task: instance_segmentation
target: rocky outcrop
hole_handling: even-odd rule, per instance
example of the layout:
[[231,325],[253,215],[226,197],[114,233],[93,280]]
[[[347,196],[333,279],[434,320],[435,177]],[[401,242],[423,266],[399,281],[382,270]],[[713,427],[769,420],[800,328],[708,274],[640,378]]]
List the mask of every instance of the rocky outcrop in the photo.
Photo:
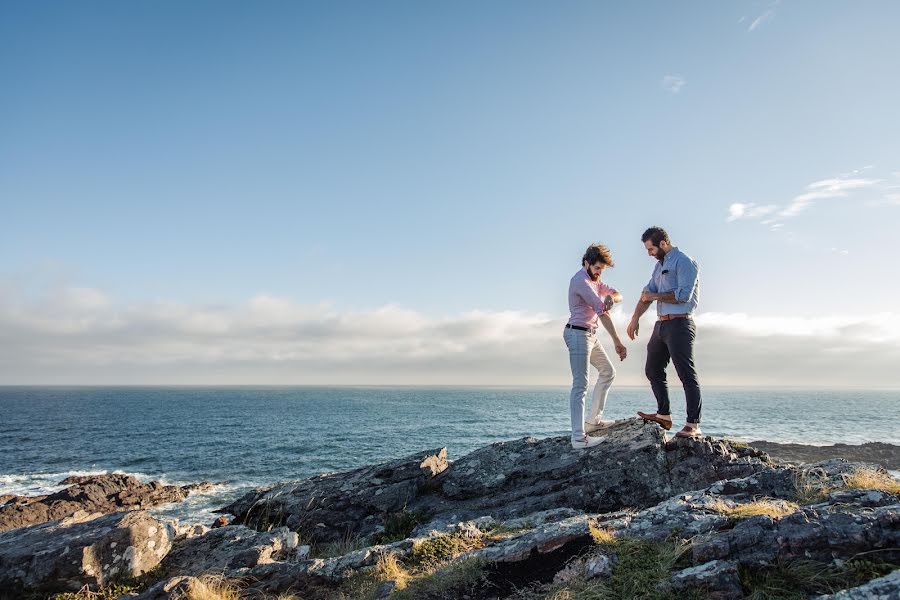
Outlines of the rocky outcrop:
[[409,507],[423,491],[433,484],[435,477],[447,469],[446,448],[416,454],[409,457],[347,472],[328,474],[300,481],[283,483],[248,494],[220,511],[237,516],[233,523],[247,525],[260,529],[283,525],[295,531],[302,531],[313,540],[320,542],[335,542],[348,535],[368,535],[376,531],[383,521],[384,515]]
[[83,586],[101,586],[121,578],[136,577],[154,568],[170,550],[175,535],[173,528],[158,521],[144,511],[115,512],[108,515],[78,515],[62,520],[0,533],[0,598],[20,598],[24,590],[50,592],[77,590]]
[[102,475],[78,476],[70,477],[59,483],[68,487],[56,493],[44,496],[11,496],[0,508],[0,532],[69,517],[79,512],[108,514],[115,511],[145,509],[164,504],[183,500],[193,491],[207,489],[211,484],[205,483],[182,486],[165,486],[156,481],[143,484],[135,477],[124,474],[106,474]]
[[548,510],[569,509],[594,512],[652,505],[682,491],[699,488],[718,480],[746,476],[768,467],[768,457],[760,451],[709,438],[699,442],[689,440],[665,441],[664,433],[656,426],[632,418],[607,431],[604,443],[585,451],[573,451],[567,437],[541,439],[529,438],[486,446],[447,465],[445,450],[428,452],[373,467],[281,484],[245,496],[221,511],[236,515],[236,522],[261,528],[283,524],[318,541],[333,541],[348,535],[368,536],[380,530],[389,514],[400,510],[429,515],[438,520],[460,521],[483,516],[506,520]]
[[[900,491],[887,472],[840,459],[799,465],[776,462],[759,450],[717,439],[669,440],[657,426],[630,419],[606,431],[602,444],[584,451],[572,451],[567,438],[523,439],[486,446],[451,463],[443,450],[429,451],[368,467],[270,486],[246,495],[223,509],[235,517],[216,526],[161,524],[140,510],[90,518],[82,516],[0,533],[0,600],[27,594],[101,585],[157,567],[153,581],[136,597],[140,600],[174,600],[209,573],[238,580],[246,599],[288,593],[307,599],[389,597],[409,578],[428,576],[440,591],[405,595],[418,598],[513,599],[522,588],[563,598],[571,589],[586,597],[634,597],[616,587],[633,580],[665,597],[745,598],[754,578],[796,563],[813,563],[817,572],[840,572],[849,590],[834,598],[899,598],[900,581],[894,574],[865,582],[900,565]],[[456,590],[454,567],[478,568],[478,582]],[[365,594],[356,585],[382,570],[390,554],[395,575],[375,581]],[[811,586],[802,595],[809,598],[834,589]],[[863,558],[869,566],[848,568]]]

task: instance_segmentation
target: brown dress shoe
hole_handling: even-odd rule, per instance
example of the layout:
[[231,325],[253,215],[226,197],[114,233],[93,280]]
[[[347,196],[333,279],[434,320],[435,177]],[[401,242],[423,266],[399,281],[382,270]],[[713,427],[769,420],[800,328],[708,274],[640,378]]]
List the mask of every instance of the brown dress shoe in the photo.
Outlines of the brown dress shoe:
[[671,416],[669,419],[664,419],[659,415],[655,413],[645,413],[638,411],[637,414],[638,416],[646,421],[650,421],[658,424],[665,430],[670,430],[672,426]]
[[699,425],[693,426],[686,424],[683,429],[676,433],[675,437],[681,438],[685,438],[696,439],[702,437],[702,433],[700,429]]

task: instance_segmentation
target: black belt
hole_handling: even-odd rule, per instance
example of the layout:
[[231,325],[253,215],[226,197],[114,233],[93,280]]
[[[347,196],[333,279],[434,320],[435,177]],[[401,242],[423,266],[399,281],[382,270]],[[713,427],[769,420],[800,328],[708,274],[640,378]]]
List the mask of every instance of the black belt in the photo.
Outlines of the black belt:
[[570,324],[566,324],[565,328],[569,328],[578,330],[585,331],[592,333],[596,332],[596,328],[591,328],[575,325]]

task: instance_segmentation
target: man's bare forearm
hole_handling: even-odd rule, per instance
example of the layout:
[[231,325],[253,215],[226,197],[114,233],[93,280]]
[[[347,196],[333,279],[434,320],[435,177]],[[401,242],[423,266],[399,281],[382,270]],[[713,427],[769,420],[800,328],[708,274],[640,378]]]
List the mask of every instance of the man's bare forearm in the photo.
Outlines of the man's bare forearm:
[[649,308],[652,304],[652,301],[647,301],[639,300],[635,308],[632,318],[633,321],[637,321]]
[[611,318],[608,313],[604,313],[598,317],[603,326],[609,334],[614,342],[620,342],[615,326]]
[[642,295],[650,301],[656,301],[666,303],[675,304],[679,303],[674,292],[668,292],[666,293],[645,293]]

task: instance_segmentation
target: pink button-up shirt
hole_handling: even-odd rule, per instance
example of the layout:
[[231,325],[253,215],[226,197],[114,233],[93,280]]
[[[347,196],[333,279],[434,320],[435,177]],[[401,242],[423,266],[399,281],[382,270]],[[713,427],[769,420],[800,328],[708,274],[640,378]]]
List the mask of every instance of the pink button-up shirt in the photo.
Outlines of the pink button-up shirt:
[[586,269],[582,268],[571,278],[569,287],[568,298],[570,313],[569,324],[585,327],[597,328],[600,315],[604,313],[604,300],[607,295],[614,294],[618,291],[603,282],[592,280]]

